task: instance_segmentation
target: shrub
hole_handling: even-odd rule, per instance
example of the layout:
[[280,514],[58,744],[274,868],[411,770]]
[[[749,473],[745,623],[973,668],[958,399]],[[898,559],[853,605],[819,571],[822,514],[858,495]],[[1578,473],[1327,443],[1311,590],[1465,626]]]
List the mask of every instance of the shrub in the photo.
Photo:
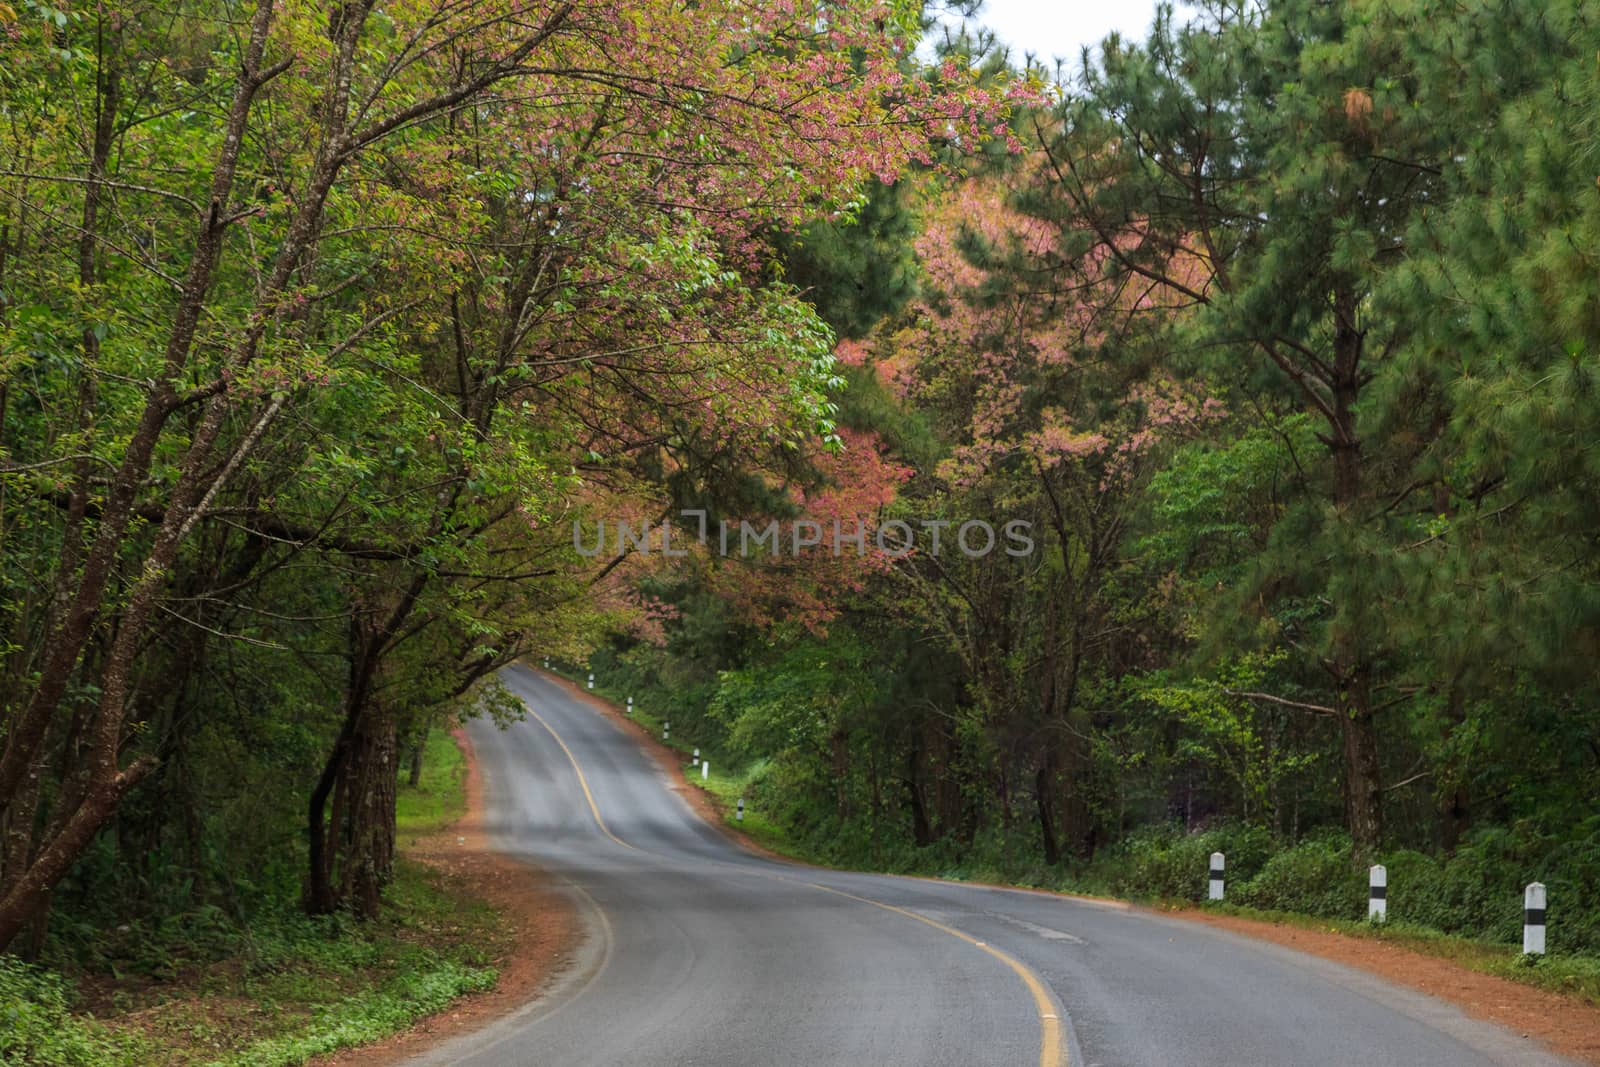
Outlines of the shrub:
[[1365,914],[1367,891],[1367,875],[1353,865],[1351,840],[1343,834],[1327,834],[1311,838],[1274,854],[1254,876],[1229,895],[1230,900],[1249,906],[1270,910],[1289,911],[1325,917],[1358,918]]
[[0,1064],[26,1063],[43,1067],[118,1067],[143,1062],[139,1051],[128,1038],[114,1038],[92,1022],[73,1017],[68,1010],[65,986],[58,975],[26,965],[14,957],[0,955]]
[[1547,832],[1529,823],[1483,829],[1473,835],[1453,855],[1440,863],[1436,883],[1425,883],[1426,898],[1418,901],[1418,920],[1448,932],[1513,944],[1520,941],[1524,884],[1536,880],[1546,883],[1549,895],[1550,946],[1554,952],[1600,951],[1600,910],[1593,905],[1600,896],[1600,818],[1592,818],[1576,827]]
[[1206,895],[1210,857],[1213,852],[1225,853],[1228,881],[1233,884],[1249,879],[1270,857],[1274,843],[1268,830],[1234,823],[1198,833],[1184,834],[1169,826],[1142,831],[1131,836],[1124,845],[1111,854],[1098,872],[1092,867],[1086,880],[1105,883],[1114,893],[1137,898],[1199,900]]

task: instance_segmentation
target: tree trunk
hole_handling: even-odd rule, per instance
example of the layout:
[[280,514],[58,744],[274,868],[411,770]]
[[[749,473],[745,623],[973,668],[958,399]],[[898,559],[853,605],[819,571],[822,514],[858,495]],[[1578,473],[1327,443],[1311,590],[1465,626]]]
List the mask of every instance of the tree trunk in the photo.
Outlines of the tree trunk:
[[408,784],[412,788],[419,788],[423,768],[424,752],[428,734],[428,730],[424,729],[418,732],[412,745],[409,760]]
[[[1364,635],[1349,632],[1338,639],[1333,652],[1340,695],[1338,699],[1345,760],[1345,822],[1359,854],[1376,848],[1382,833],[1381,782],[1375,720],[1370,701],[1367,658],[1362,647]],[[1334,505],[1344,522],[1355,523],[1362,503],[1363,471],[1355,408],[1361,388],[1360,369],[1364,340],[1358,325],[1358,297],[1347,288],[1334,292],[1334,364],[1331,384],[1332,404],[1331,431],[1328,440],[1334,467]]]
[[[1443,769],[1445,789],[1441,804],[1441,842],[1445,851],[1453,853],[1471,823],[1470,793],[1466,781],[1468,757],[1458,754],[1448,760]],[[1454,736],[1463,726],[1466,720],[1463,694],[1458,686],[1452,686],[1447,708],[1450,736]]]
[[1062,750],[1065,755],[1065,767],[1058,760],[1056,769],[1062,800],[1057,813],[1058,833],[1062,848],[1081,858],[1090,858],[1096,846],[1096,829],[1090,794],[1091,756],[1085,739],[1092,728],[1089,716],[1079,709],[1073,707],[1067,714],[1071,729]]
[[332,862],[338,848],[338,832],[342,815],[337,805],[330,825],[325,826],[324,818],[330,796],[342,779],[349,749],[363,707],[347,698],[346,716],[340,732],[308,801],[308,861],[304,908],[310,914],[329,914],[337,908],[339,901],[332,882]]
[[1346,768],[1345,803],[1347,828],[1359,854],[1369,854],[1379,846],[1382,833],[1381,778],[1375,728],[1372,713],[1363,700],[1351,698],[1341,710],[1340,719]]
[[359,918],[374,918],[379,910],[382,890],[392,878],[395,838],[397,768],[397,732],[393,716],[375,707],[362,721],[350,743],[345,776],[348,791],[344,806],[347,823],[346,850],[341,859],[343,895]]
[[850,814],[848,785],[849,765],[848,735],[843,727],[839,726],[832,731],[830,738],[836,796],[836,814],[841,824],[848,820]]
[[919,779],[919,751],[913,748],[908,756],[907,777],[906,781],[913,822],[914,843],[920,848],[932,843],[933,836]]
[[45,759],[42,751],[29,769],[12,803],[0,818],[0,827],[4,827],[0,839],[0,897],[5,896],[20,880],[30,862],[35,842],[37,808],[41,790]]
[[48,900],[54,887],[68,871],[115,809],[122,796],[154,769],[154,761],[145,757],[107,780],[97,782],[56,836],[47,844],[0,904],[0,951],[8,946],[26,924],[35,918]]
[[930,761],[934,785],[933,817],[937,824],[934,828],[935,837],[944,837],[950,835],[957,829],[961,815],[962,791],[955,777],[955,758],[953,740],[943,728],[936,726],[931,730],[932,750]]
[[[373,681],[394,636],[407,619],[428,580],[426,572],[415,576],[392,609],[375,621],[376,612],[359,598],[352,604],[349,632],[350,661],[343,724],[308,802],[307,823],[309,854],[304,906],[310,914],[328,914],[340,904],[332,881],[333,862],[341,842],[341,830],[360,823],[361,816],[348,813],[362,805],[361,792],[353,792],[352,770],[370,766],[373,756],[364,749],[375,735],[387,755],[390,778],[386,785],[389,847],[392,854],[394,799],[397,779],[395,721],[370,706]],[[334,788],[338,788],[334,816],[324,827],[324,815]],[[369,714],[388,721],[374,724],[366,721]]]
[[871,809],[870,828],[871,853],[875,863],[880,856],[881,834],[881,826],[883,818],[883,803],[881,775],[878,750],[874,747],[869,753],[870,805]]
[[1058,864],[1060,853],[1053,809],[1053,800],[1055,784],[1055,763],[1053,754],[1047,757],[1038,769],[1035,786],[1040,833],[1045,862],[1050,865]]
[[48,932],[51,914],[50,905],[54,890],[47,891],[34,916],[28,923],[18,938],[22,946],[19,955],[27,963],[37,963],[42,956]]
[[1441,814],[1441,844],[1444,851],[1452,854],[1460,843],[1471,823],[1470,793],[1464,783],[1454,788],[1444,802]]

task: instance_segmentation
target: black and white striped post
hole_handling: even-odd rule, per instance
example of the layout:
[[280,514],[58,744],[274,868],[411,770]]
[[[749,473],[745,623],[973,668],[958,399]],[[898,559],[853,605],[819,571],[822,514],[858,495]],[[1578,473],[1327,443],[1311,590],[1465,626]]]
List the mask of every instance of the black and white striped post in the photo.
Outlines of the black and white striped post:
[[633,697],[630,695],[627,699],[627,703],[626,714],[631,716],[633,709]]
[[1213,852],[1210,858],[1209,883],[1208,900],[1219,901],[1224,899],[1224,871],[1225,861],[1224,854],[1220,852]]
[[550,667],[550,660],[546,657],[543,662],[544,669],[548,670]]
[[670,738],[670,721],[663,721],[663,740],[666,740]]
[[700,766],[700,750],[696,747],[693,751],[693,759],[692,766]]
[[1544,954],[1546,950],[1546,914],[1547,894],[1545,884],[1534,882],[1525,886],[1523,941],[1523,954]]
[[1381,923],[1386,921],[1387,900],[1386,902],[1387,878],[1386,867],[1380,864],[1369,867],[1369,900],[1368,917],[1369,921]]
[[736,821],[742,822],[744,817],[745,803],[744,798],[740,797],[737,802],[736,813]]
[[592,690],[594,687],[595,677],[592,671],[588,675],[587,684],[587,688]]

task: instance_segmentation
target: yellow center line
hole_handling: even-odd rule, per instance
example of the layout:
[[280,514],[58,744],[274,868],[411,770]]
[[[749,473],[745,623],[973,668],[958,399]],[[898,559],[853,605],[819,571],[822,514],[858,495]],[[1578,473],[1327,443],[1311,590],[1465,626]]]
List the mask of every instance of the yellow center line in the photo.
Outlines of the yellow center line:
[[643,851],[616,836],[607,825],[599,810],[586,777],[576,757],[558,733],[524,700],[524,705],[530,714],[553,738],[565,754],[574,770],[587,803],[595,822],[604,835],[614,842],[626,848],[638,851]]
[[[1021,979],[1033,998],[1041,1029],[1040,1067],[1067,1067],[1068,1062],[1056,1001],[1040,978],[1020,960],[962,931],[907,909],[816,883],[800,881],[770,872],[751,870],[752,873],[829,893],[895,913],[920,922],[982,950],[1004,964]],[[558,744],[574,770],[595,823],[606,837],[624,847],[650,855],[657,855],[617,837],[605,823],[579,761],[558,733],[524,700],[528,712]]]
[[1033,998],[1041,1025],[1040,1067],[1066,1067],[1067,1060],[1061,1038],[1061,1027],[1055,1001],[1045,985],[1031,969],[1014,957],[962,931],[907,909],[816,883],[802,883],[813,888],[877,907],[918,921],[981,949],[1006,965],[1023,981]]

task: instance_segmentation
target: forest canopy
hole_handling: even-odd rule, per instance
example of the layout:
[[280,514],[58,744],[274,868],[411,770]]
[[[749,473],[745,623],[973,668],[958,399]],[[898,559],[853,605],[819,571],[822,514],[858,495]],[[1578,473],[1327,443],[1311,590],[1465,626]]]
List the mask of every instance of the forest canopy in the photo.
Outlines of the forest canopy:
[[[441,722],[520,713],[495,672],[530,653],[607,671],[747,770],[753,802],[817,854],[839,863],[1087,877],[1126,891],[1168,892],[1149,871],[1206,834],[1231,846],[1271,907],[1398,851],[1435,881],[1441,927],[1501,935],[1480,902],[1539,876],[1568,902],[1600,891],[1600,552],[1600,272],[1600,23],[1585,3],[1443,0],[1216,2],[1160,13],[1143,42],[1110,38],[1077,64],[1049,69],[963,34],[918,53],[931,14],[910,0],[789,3],[515,0],[71,4],[8,0],[0,20],[0,951],[68,955],[51,914],[79,929],[215,905],[242,921],[269,902],[372,918],[394,874],[396,783]],[[646,539],[585,553],[574,529],[692,530],[733,526],[1026,525],[1029,552],[739,551],[688,535],[671,555]],[[1572,943],[1600,948],[1593,916]]]

